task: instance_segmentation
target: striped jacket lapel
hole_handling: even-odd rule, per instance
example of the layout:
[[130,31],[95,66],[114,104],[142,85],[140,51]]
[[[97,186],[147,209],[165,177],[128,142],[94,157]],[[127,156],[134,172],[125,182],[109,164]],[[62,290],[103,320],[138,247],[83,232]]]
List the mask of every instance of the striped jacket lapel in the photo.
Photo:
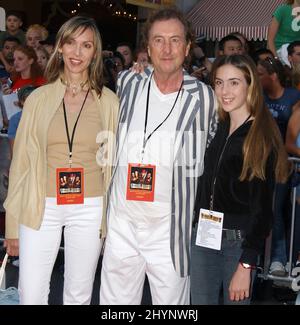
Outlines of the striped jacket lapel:
[[112,180],[115,173],[116,167],[118,163],[122,147],[126,138],[128,131],[132,118],[134,110],[135,104],[140,97],[142,92],[148,81],[152,71],[148,69],[142,74],[137,74],[133,72],[129,71],[122,73],[118,79],[117,88],[117,94],[120,99],[120,111],[119,118],[118,127],[116,135],[116,156],[114,162],[115,167],[113,171]]
[[185,70],[184,72],[184,78],[183,91],[181,99],[181,110],[179,118],[177,123],[176,130],[176,134],[174,146],[174,158],[177,156],[182,145],[182,141],[185,131],[190,129],[191,125],[193,122],[198,111],[200,110],[199,96],[193,95],[198,92],[203,92],[203,90],[198,88],[194,78],[189,75]]

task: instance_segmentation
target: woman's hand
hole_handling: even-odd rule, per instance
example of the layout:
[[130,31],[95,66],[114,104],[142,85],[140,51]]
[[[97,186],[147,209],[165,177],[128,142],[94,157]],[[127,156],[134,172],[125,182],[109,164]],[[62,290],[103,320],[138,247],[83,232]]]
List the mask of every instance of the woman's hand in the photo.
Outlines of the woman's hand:
[[9,256],[19,256],[19,239],[5,239],[4,243],[4,247],[6,247],[6,251]]
[[2,87],[2,91],[4,95],[7,95],[12,93],[12,91],[10,87],[6,84],[5,83]]
[[245,269],[239,262],[237,269],[234,274],[231,280],[229,288],[229,297],[231,301],[238,301],[243,300],[249,298],[250,293],[251,273],[251,269]]

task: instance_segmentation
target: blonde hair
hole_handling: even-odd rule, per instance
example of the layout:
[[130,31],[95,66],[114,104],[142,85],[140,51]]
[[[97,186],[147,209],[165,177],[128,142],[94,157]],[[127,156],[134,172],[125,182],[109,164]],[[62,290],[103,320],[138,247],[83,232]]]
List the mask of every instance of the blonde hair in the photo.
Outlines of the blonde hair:
[[[266,167],[269,156],[273,154],[274,158],[275,178],[277,182],[283,183],[287,180],[289,173],[289,168],[288,157],[277,125],[269,110],[265,105],[262,88],[260,83],[255,64],[250,57],[243,55],[233,55],[231,56],[221,56],[214,61],[212,72],[213,87],[216,77],[216,73],[219,68],[224,65],[231,65],[242,71],[248,85],[248,92],[246,102],[249,112],[254,119],[243,145],[243,158],[244,156],[242,171],[239,177],[240,181],[251,180],[256,177],[265,181],[266,175]],[[219,104],[219,115],[221,120],[229,119],[229,114],[223,110]]]
[[41,40],[43,41],[44,40],[48,37],[48,33],[47,29],[43,26],[38,24],[32,24],[34,25],[30,25],[27,30],[26,35],[26,40],[27,38],[27,37],[29,33],[29,32],[34,31],[35,31],[39,32],[41,36]]
[[63,73],[64,67],[64,63],[59,52],[62,46],[75,34],[79,31],[82,33],[87,29],[89,29],[93,32],[94,38],[95,53],[96,53],[95,57],[91,63],[89,67],[88,74],[88,78],[90,87],[95,90],[100,97],[102,90],[104,81],[103,78],[103,71],[102,48],[102,42],[100,34],[95,21],[92,18],[80,16],[75,16],[70,19],[63,24],[59,30],[57,34],[55,47],[47,65],[45,73],[47,79],[49,83],[53,82],[59,78]]

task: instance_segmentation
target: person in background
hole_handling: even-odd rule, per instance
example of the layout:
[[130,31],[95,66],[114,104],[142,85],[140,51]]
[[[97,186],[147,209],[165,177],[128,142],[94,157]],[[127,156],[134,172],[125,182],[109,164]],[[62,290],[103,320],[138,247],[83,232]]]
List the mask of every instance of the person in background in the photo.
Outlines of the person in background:
[[[64,281],[63,304],[90,304],[95,274],[102,245],[99,232],[101,224],[102,214],[105,210],[105,196],[111,175],[111,157],[113,153],[113,134],[116,128],[119,102],[115,94],[103,86],[102,46],[100,35],[94,20],[86,17],[76,16],[63,23],[57,35],[57,44],[46,69],[47,85],[37,88],[26,100],[14,144],[12,163],[10,169],[8,194],[4,204],[6,211],[6,229],[4,246],[10,256],[19,256],[19,283],[20,305],[44,305],[48,303],[49,288],[51,275],[61,242],[62,230],[64,237]],[[60,179],[71,179],[75,173],[84,184],[80,188],[60,187]]]
[[290,73],[291,82],[291,86],[295,88],[300,91],[300,64],[298,64],[293,67]]
[[35,51],[33,48],[26,46],[18,46],[15,50],[13,55],[14,59],[14,67],[15,73],[13,73],[11,78],[13,82],[11,88],[7,83],[3,88],[3,94],[9,94],[13,92],[17,92],[21,88],[26,85],[40,86],[46,83],[44,76],[43,78],[43,73],[37,61],[37,56]]
[[0,34],[0,50],[2,50],[3,49],[4,41],[7,37],[14,37],[18,39],[21,45],[25,45],[25,34],[21,28],[23,24],[23,18],[21,12],[17,10],[8,10],[6,14],[6,31],[1,31]]
[[210,79],[209,77],[212,65],[210,61],[205,55],[201,47],[197,45],[195,45],[191,50],[189,55],[185,62],[185,67],[188,72],[192,76],[205,83],[208,84],[210,83]]
[[133,52],[132,48],[130,44],[125,42],[122,42],[117,45],[116,50],[117,52],[122,53],[120,54],[124,57],[125,65],[125,69],[129,69],[132,66],[133,62]]
[[274,59],[274,56],[272,51],[266,48],[261,48],[257,50],[253,53],[253,59],[256,64],[260,60],[266,60],[266,58],[269,58]]
[[43,46],[39,46],[35,51],[36,51],[37,58],[37,62],[39,65],[42,71],[44,72],[46,68],[46,66],[49,60],[49,54]]
[[[251,294],[251,288],[258,256],[263,253],[264,242],[270,232],[272,224],[272,200],[275,181],[283,182],[287,179],[288,171],[287,155],[277,126],[264,102],[263,94],[255,64],[250,57],[242,55],[220,56],[214,62],[212,72],[212,82],[219,105],[219,122],[217,132],[206,152],[203,174],[200,179],[196,198],[194,228],[192,240],[191,265],[191,292],[192,304],[201,304],[211,305],[220,304],[220,293],[223,288],[223,304],[250,304]],[[200,209],[207,209],[207,213],[220,222],[220,226],[211,225],[211,229],[199,233],[196,225],[202,224],[203,213]],[[207,232],[213,235],[205,242],[203,236],[207,236]],[[212,246],[206,246],[207,242],[214,242]]]
[[296,65],[299,65],[300,63],[300,39],[289,44],[287,48],[288,55],[288,59],[292,68]]
[[300,11],[300,0],[287,0],[285,4],[282,4],[277,7],[273,15],[271,22],[268,28],[267,43],[268,48],[272,51],[273,55],[277,58],[277,57],[286,65],[290,66],[288,59],[287,47],[290,42],[296,41],[300,39],[300,30],[298,24],[298,15]]
[[236,37],[241,41],[242,45],[242,52],[239,54],[244,54],[244,55],[249,53],[249,46],[248,41],[245,35],[237,31],[230,33],[229,35],[235,36]]
[[[12,73],[14,68],[13,64],[14,62],[13,57],[13,53],[16,47],[19,46],[19,39],[18,39],[14,37],[7,37],[4,41],[4,45],[1,53],[3,57],[3,63],[0,59],[0,85],[1,89],[0,92],[2,92],[3,87],[4,86],[10,83],[11,81],[10,77]],[[8,125],[9,124],[6,111],[4,105],[3,106],[0,102],[0,106],[3,124],[2,128],[0,131],[2,133],[7,133]]]
[[48,33],[47,29],[43,26],[38,24],[33,24],[28,27],[26,34],[26,45],[35,49],[37,49],[40,45],[40,41],[44,41],[48,37]]
[[[267,59],[258,61],[257,68],[260,80],[264,93],[265,102],[276,122],[279,128],[283,142],[285,142],[288,123],[293,111],[294,107],[300,103],[300,93],[296,88],[286,87],[286,77],[284,67],[280,60],[276,59],[266,58]],[[285,276],[288,267],[287,262],[287,249],[288,245],[287,238],[290,216],[290,179],[285,183],[278,183],[275,188],[274,209],[274,219],[272,231],[272,248],[271,257],[270,274],[276,276]]]
[[13,62],[14,64],[13,54],[16,47],[20,45],[20,43],[18,39],[14,37],[7,37],[4,41],[2,52],[1,52],[5,61],[5,62],[0,61],[0,78],[9,78],[11,73],[13,70]]
[[42,45],[44,48],[48,53],[49,57],[50,57],[54,50],[55,44],[55,35],[53,34],[49,34],[47,38],[44,40],[39,41],[40,45]]
[[145,68],[147,68],[150,63],[149,60],[149,56],[147,51],[148,50],[143,47],[136,49],[134,56],[134,61],[141,65]]
[[[189,304],[190,296],[189,271],[190,259],[190,238],[193,209],[197,180],[201,173],[205,148],[213,134],[216,123],[214,95],[211,88],[192,77],[183,69],[183,63],[189,52],[192,38],[188,23],[181,12],[173,8],[166,8],[153,13],[148,19],[145,30],[145,42],[151,61],[152,69],[145,69],[141,75],[127,69],[119,74],[117,93],[120,98],[120,122],[117,135],[117,151],[109,197],[107,234],[101,274],[100,305],[125,304],[140,304],[146,273],[149,281],[153,305]],[[152,175],[150,184],[143,184],[148,172]],[[140,176],[137,183],[131,178],[136,172]]]
[[[11,155],[12,157],[14,141],[16,136],[17,129],[22,115],[22,111],[18,112],[11,117],[9,122],[8,133],[8,137],[10,145],[11,151]],[[22,87],[18,92],[18,106],[22,109],[24,105],[26,98],[30,95],[32,91],[36,89],[36,87],[29,85]]]
[[[300,158],[300,105],[297,105],[294,110],[289,120],[287,130],[285,143],[287,152],[294,157]],[[298,173],[298,177],[295,177],[295,179],[298,179],[298,183],[296,191],[295,224],[294,232],[293,261],[295,266],[300,266],[300,186],[299,182],[300,178],[300,166],[299,162],[296,166],[295,172]]]
[[291,82],[292,86],[299,90],[300,90],[300,41],[295,41],[291,43],[290,43],[287,48],[288,55],[288,59],[290,63],[291,69],[290,67]]
[[231,35],[227,35],[220,40],[219,45],[219,55],[227,55],[242,54],[243,52],[243,45],[239,38],[235,36]]
[[105,85],[110,89],[115,92],[116,90],[116,85],[118,73],[124,70],[124,66],[125,62],[123,56],[118,52],[114,52],[106,51],[104,52],[108,54],[107,55],[104,59],[104,67]]
[[20,45],[24,45],[25,43],[25,35],[21,27],[23,24],[22,18],[22,14],[19,11],[15,10],[11,10],[6,13],[6,31],[1,31],[0,34],[0,60],[4,66],[7,72],[12,72],[12,70],[10,62],[6,60],[5,54],[3,53],[4,41],[8,38],[13,37],[18,39],[18,44]]

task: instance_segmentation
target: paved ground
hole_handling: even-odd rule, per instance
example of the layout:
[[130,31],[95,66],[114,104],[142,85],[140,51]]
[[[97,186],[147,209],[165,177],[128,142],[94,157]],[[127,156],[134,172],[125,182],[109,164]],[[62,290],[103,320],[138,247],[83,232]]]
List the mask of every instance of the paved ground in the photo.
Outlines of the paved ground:
[[[266,281],[257,279],[253,296],[253,305],[293,305],[295,302],[296,294],[290,289],[274,286],[273,281]],[[60,250],[54,269],[52,276],[49,299],[49,305],[62,305],[63,277],[63,252]],[[6,283],[7,287],[12,286],[17,286],[18,276],[18,268],[10,264],[7,266]],[[100,272],[101,268],[101,259],[100,259],[96,274],[92,299],[91,304],[94,305],[99,305]],[[148,283],[146,280],[142,302],[143,305],[151,305],[151,297]],[[2,260],[4,252],[2,248],[0,258]]]

